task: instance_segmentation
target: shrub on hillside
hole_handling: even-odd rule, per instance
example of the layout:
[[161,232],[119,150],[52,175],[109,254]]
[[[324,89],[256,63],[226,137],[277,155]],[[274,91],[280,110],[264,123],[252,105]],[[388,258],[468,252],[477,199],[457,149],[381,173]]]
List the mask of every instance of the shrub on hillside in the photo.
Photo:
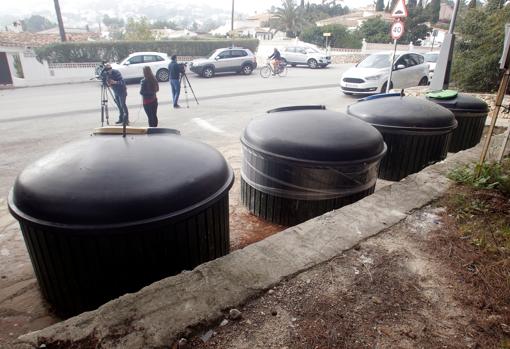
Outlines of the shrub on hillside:
[[469,9],[465,16],[460,20],[457,29],[459,33],[455,48],[452,71],[452,80],[455,81],[457,87],[465,91],[470,91],[489,92],[497,90],[500,76],[499,63],[503,47],[505,23],[510,22],[510,6],[496,11],[492,11],[482,8]]
[[306,29],[300,34],[300,40],[320,46],[325,46],[326,39],[323,35],[323,33],[332,33],[328,40],[328,44],[332,47],[341,48],[361,48],[361,39],[356,32],[350,32],[344,25],[328,25],[320,27],[315,26]]

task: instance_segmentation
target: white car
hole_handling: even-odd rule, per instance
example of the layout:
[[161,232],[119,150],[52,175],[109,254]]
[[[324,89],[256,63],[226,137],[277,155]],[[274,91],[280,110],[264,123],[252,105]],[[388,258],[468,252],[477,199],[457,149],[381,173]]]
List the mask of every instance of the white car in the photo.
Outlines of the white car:
[[[343,93],[348,95],[357,94],[370,94],[383,93],[386,91],[386,87],[389,76],[389,71],[392,52],[383,52],[373,54],[369,56],[352,68],[343,73],[340,82],[340,86]],[[428,81],[429,69],[422,55],[417,53],[403,52],[397,52],[395,55],[395,62],[393,66],[392,80],[389,88],[405,88],[420,85],[427,85]]]
[[290,46],[285,48],[281,54],[282,59],[292,66],[301,65],[307,65],[311,68],[314,69],[319,67],[323,68],[330,64],[331,64],[331,56],[327,55],[326,53],[312,47],[298,46]]
[[117,69],[122,75],[124,79],[138,79],[143,78],[143,66],[149,66],[158,81],[168,81],[169,78],[168,67],[171,61],[166,53],[154,52],[137,52],[131,54],[118,64],[114,63],[111,64],[113,69]]
[[429,52],[424,54],[425,62],[428,64],[429,68],[429,80],[431,80],[433,76],[437,62],[439,56],[439,52]]

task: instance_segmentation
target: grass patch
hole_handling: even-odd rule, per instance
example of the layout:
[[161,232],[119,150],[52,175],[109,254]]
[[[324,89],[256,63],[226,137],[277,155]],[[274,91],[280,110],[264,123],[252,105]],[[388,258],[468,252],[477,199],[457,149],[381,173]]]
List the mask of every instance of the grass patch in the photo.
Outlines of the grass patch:
[[[488,304],[497,308],[508,308],[510,304],[510,160],[506,159],[501,164],[489,163],[479,167],[473,165],[459,168],[451,172],[448,177],[457,183],[442,200],[441,204],[447,207],[448,216],[453,218],[456,234],[459,239],[469,244],[465,252],[470,251],[464,258],[459,254],[459,260],[469,268],[483,293]],[[480,175],[476,176],[477,170],[481,171]]]

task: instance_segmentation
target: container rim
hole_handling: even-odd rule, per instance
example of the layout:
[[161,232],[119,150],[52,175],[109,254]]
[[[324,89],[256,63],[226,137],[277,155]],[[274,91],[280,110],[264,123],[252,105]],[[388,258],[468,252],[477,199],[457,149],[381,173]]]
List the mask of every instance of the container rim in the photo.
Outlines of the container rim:
[[96,224],[86,225],[80,224],[78,225],[72,224],[51,222],[46,220],[42,220],[28,215],[20,211],[13,202],[13,188],[10,189],[7,202],[9,210],[14,217],[18,220],[22,219],[35,224],[60,229],[88,231],[92,230],[93,234],[95,229],[99,232],[103,230],[114,230],[133,227],[143,225],[147,225],[167,220],[172,220],[178,218],[184,218],[188,217],[205,206],[219,201],[224,193],[229,191],[233,184],[235,179],[234,172],[230,165],[227,164],[229,171],[229,177],[225,184],[211,196],[186,208],[167,214],[140,220],[130,222],[110,224]]

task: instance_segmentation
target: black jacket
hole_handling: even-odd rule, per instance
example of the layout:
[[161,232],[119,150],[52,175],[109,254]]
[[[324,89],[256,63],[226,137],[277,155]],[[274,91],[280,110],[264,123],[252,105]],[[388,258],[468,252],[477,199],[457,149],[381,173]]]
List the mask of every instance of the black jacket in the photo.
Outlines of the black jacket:
[[275,51],[274,51],[272,55],[268,57],[269,59],[274,58],[276,60],[280,59],[281,57],[281,55],[279,51],[277,50]]
[[180,79],[180,69],[179,64],[175,61],[171,61],[171,62],[168,67],[169,73],[169,78],[172,80],[176,80]]
[[144,98],[149,99],[156,97],[156,92],[153,87],[149,84],[149,81],[144,78],[144,79],[141,80],[141,86],[140,93]]
[[103,81],[106,82],[109,80],[113,80],[117,83],[111,85],[111,87],[116,94],[122,94],[127,92],[126,87],[126,85],[121,73],[117,70],[116,69],[112,69],[108,71],[107,71],[105,75],[103,77]]

